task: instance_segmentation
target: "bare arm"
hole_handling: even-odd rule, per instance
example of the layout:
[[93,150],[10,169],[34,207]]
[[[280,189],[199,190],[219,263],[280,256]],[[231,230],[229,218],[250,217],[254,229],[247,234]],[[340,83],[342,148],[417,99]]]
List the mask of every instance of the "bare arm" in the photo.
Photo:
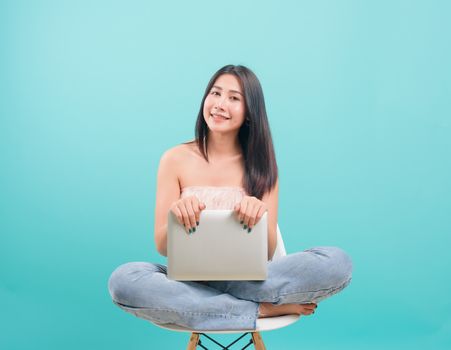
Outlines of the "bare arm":
[[279,180],[277,180],[275,185],[273,189],[269,192],[265,193],[262,199],[262,201],[266,204],[268,212],[268,260],[271,260],[274,254],[276,248],[277,242],[277,232],[278,204],[278,200]]
[[156,246],[159,253],[164,256],[167,256],[167,218],[170,207],[172,203],[179,199],[180,195],[180,189],[177,174],[177,157],[173,149],[165,151],[160,160],[157,178],[156,200],[155,211],[155,216],[154,237]]

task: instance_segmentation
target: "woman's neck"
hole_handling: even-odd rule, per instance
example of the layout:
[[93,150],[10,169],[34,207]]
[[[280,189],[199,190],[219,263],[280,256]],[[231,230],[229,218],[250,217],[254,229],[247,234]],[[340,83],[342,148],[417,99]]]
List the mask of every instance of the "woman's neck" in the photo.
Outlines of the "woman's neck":
[[212,133],[210,130],[208,137],[208,146],[207,144],[208,154],[209,158],[217,159],[221,159],[240,156],[242,154],[242,150],[237,135],[237,133],[233,134],[228,134]]

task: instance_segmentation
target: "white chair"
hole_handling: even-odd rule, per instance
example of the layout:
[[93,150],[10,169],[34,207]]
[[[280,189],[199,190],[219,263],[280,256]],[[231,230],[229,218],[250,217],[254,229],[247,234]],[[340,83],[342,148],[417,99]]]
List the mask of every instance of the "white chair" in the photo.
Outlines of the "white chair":
[[[253,344],[256,350],[266,350],[260,332],[273,330],[287,326],[297,321],[301,317],[295,314],[293,315],[287,315],[265,318],[258,318],[256,324],[256,330],[245,330],[247,329],[229,331],[231,330],[198,331],[172,324],[155,324],[162,328],[174,331],[192,333],[187,348],[189,350],[194,350],[199,346],[204,349],[208,349],[202,344],[200,337],[201,335],[220,346],[223,349],[227,349],[248,334],[251,333],[251,338],[247,344],[242,350]],[[245,333],[227,346],[221,344],[205,333],[214,334],[239,333]],[[277,244],[275,252],[273,256],[273,260],[286,255],[286,252],[283,240],[278,225],[277,228]]]

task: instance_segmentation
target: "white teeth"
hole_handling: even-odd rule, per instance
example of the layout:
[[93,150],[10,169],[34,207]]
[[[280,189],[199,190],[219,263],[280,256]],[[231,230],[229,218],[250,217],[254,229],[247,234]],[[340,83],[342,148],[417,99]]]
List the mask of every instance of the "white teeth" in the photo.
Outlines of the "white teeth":
[[213,118],[219,118],[227,120],[231,118],[224,117],[220,115],[214,114],[209,115]]

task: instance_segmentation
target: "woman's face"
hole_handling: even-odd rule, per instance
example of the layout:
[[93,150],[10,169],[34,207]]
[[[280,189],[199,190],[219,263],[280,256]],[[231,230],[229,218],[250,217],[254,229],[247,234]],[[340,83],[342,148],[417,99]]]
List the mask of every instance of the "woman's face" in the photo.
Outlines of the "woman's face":
[[230,74],[223,74],[216,79],[204,102],[203,111],[204,119],[211,131],[224,132],[239,130],[245,119],[245,106],[244,95],[238,78]]

